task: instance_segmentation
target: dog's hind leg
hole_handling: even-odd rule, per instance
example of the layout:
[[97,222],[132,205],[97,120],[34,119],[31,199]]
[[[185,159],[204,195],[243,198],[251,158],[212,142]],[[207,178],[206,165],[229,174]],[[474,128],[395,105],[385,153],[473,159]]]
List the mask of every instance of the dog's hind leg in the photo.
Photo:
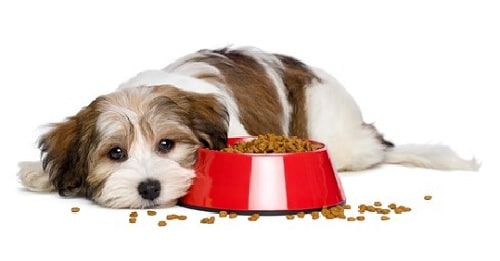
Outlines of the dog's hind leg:
[[338,171],[354,171],[366,169],[383,162],[386,148],[391,147],[392,143],[384,140],[381,134],[371,124],[367,124],[363,121],[361,111],[354,99],[336,79],[324,72],[318,69],[314,69],[314,72],[320,79],[306,88],[306,106],[308,120],[307,127],[309,138],[322,142],[327,146],[333,164]]

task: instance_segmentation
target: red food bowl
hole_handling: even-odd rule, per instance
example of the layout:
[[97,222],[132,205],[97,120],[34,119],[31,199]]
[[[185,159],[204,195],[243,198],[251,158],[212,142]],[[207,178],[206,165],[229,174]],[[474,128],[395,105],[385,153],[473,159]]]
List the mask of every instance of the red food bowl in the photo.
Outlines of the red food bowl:
[[[187,194],[179,200],[179,205],[200,210],[213,211],[229,211],[243,214],[247,213],[276,214],[295,213],[301,211],[306,212],[342,204],[346,201],[340,180],[332,164],[324,144],[318,142],[310,141],[324,146],[314,151],[290,153],[237,153],[212,150],[202,148],[198,150],[198,157],[195,166],[196,175],[193,184]],[[234,137],[228,139],[228,146],[240,141],[248,141],[256,137]]]

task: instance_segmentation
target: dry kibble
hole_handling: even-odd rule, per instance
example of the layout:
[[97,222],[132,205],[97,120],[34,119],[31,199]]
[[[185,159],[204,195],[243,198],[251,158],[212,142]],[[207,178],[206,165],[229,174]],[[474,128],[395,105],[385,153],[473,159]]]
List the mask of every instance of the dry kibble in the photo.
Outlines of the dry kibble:
[[304,140],[297,137],[296,136],[288,137],[272,134],[265,134],[259,135],[254,139],[249,141],[241,141],[234,144],[226,148],[221,150],[227,152],[252,153],[283,153],[298,152],[311,151],[316,150],[322,148],[323,145]]
[[200,223],[205,224],[214,224],[215,220],[215,217],[213,216],[209,217],[206,217],[202,219],[201,219]]
[[376,212],[376,208],[374,206],[368,205],[366,208],[367,211],[372,212]]
[[390,209],[378,208],[377,207],[376,212],[377,214],[381,214],[385,215],[389,214],[391,210]]
[[78,207],[72,207],[71,210],[72,213],[76,213],[80,211],[80,208]]
[[401,206],[398,207],[404,212],[408,212],[411,211],[411,208],[401,205]]
[[177,219],[180,217],[178,215],[174,214],[170,214],[166,216],[167,221],[168,220],[172,220]]
[[249,217],[248,218],[249,221],[257,221],[259,219],[260,215],[256,213],[253,214]]
[[424,196],[424,199],[427,200],[431,200],[432,198],[432,196],[431,195],[428,195]]
[[228,216],[228,212],[226,211],[219,211],[219,217],[223,218]]
[[[314,220],[318,219],[322,216],[326,219],[345,219],[349,222],[359,221],[363,221],[366,219],[366,215],[380,214],[380,220],[383,221],[391,220],[390,213],[400,214],[411,211],[411,208],[403,205],[398,205],[395,203],[388,204],[386,208],[382,207],[382,203],[379,201],[374,201],[372,205],[368,204],[359,204],[357,212],[361,215],[347,216],[348,212],[351,208],[351,205],[339,205],[330,207],[325,206],[319,211],[314,211],[310,212],[311,218]],[[186,220],[188,216],[173,214],[166,215],[166,220],[161,220],[156,224],[159,226],[167,226],[167,220]],[[220,211],[218,213],[219,217],[224,218],[224,217],[235,218],[238,216],[236,212]],[[295,215],[289,214],[285,215],[287,220],[292,220],[296,217],[303,218],[307,215],[304,211],[298,211]],[[200,220],[200,223],[205,224],[214,224],[215,222],[216,216],[209,216],[211,217],[206,217]],[[132,211],[129,215],[129,223],[136,223],[138,215],[138,211]],[[249,221],[256,221],[261,217],[257,212],[247,217]],[[154,216],[158,213],[154,210],[147,210],[147,216]],[[433,196],[427,195],[423,198],[426,200],[430,200]],[[73,212],[78,212],[79,208],[75,207],[70,210]]]

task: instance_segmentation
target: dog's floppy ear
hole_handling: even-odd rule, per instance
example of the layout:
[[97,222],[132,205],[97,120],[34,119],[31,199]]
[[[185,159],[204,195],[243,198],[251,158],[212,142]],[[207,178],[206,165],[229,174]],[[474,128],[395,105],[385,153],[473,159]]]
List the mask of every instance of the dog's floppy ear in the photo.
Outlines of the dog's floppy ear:
[[191,107],[188,110],[191,127],[203,146],[211,149],[218,150],[225,148],[227,145],[227,138],[229,122],[229,116],[226,107],[212,95],[196,94],[198,95],[191,95],[184,97],[188,100],[187,104]]
[[229,125],[229,115],[226,107],[216,95],[209,93],[205,94],[187,91],[181,89],[170,85],[158,85],[152,87],[154,92],[158,93],[164,100],[163,102],[174,104],[181,110],[176,113],[181,115],[186,124],[189,126],[200,142],[201,145],[208,148],[218,150],[226,147],[227,143],[227,136]]
[[42,153],[42,163],[44,171],[49,174],[50,181],[61,196],[74,196],[81,192],[85,192],[81,189],[86,186],[86,178],[88,175],[88,158],[90,153],[92,141],[96,139],[95,134],[95,125],[98,113],[95,109],[96,100],[88,106],[83,108],[79,113],[59,123],[52,124],[50,130],[39,138],[39,147]]

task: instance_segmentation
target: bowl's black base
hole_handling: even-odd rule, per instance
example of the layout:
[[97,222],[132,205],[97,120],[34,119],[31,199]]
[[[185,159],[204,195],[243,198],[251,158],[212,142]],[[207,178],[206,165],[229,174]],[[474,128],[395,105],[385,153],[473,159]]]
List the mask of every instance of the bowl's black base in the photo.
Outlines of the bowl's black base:
[[344,201],[334,205],[329,205],[318,208],[305,209],[283,210],[236,210],[232,209],[214,208],[202,207],[186,204],[182,202],[177,202],[179,206],[202,211],[211,212],[217,215],[221,211],[225,211],[228,213],[235,213],[239,215],[247,215],[249,216],[254,214],[258,214],[262,216],[273,216],[294,215],[300,212],[309,213],[316,211],[321,211],[324,207],[328,207],[328,208],[346,204]]

